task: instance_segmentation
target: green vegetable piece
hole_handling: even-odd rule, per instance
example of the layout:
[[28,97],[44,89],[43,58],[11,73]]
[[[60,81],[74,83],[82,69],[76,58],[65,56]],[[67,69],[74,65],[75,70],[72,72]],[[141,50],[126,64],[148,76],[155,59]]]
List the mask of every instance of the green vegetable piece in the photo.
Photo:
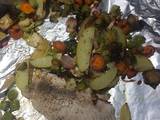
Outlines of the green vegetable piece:
[[137,35],[133,37],[132,40],[131,39],[128,43],[128,47],[131,48],[137,48],[141,47],[144,42],[145,44],[145,38],[144,37],[140,35]]
[[92,51],[93,44],[93,40],[95,36],[95,32],[96,28],[94,27],[89,27],[85,29],[82,30],[84,31],[81,31],[81,35],[79,37],[79,41],[77,47],[76,56],[77,54],[76,59],[76,60],[79,70],[82,72],[86,71],[88,69],[90,60],[90,56]]
[[17,68],[17,70],[18,70],[22,71],[27,69],[27,63],[25,62],[22,63],[21,62]]
[[20,117],[16,120],[24,120],[24,118],[22,117]]
[[120,120],[131,120],[131,115],[128,104],[126,103],[121,107],[120,114]]
[[33,21],[30,25],[22,28],[23,31],[26,32],[30,33],[33,32],[34,26],[35,28],[35,23]]
[[30,61],[30,64],[34,66],[34,67],[41,68],[48,68],[52,66],[52,61],[53,57],[51,56],[43,56],[45,57],[38,58]]
[[[106,40],[106,44],[108,44],[112,42],[115,42],[117,39],[117,30],[113,29],[111,29],[107,31],[105,35]],[[118,37],[118,39],[119,39],[119,38]]]
[[111,88],[115,86],[115,84],[116,86],[119,80],[119,77],[118,76],[110,83],[112,84],[108,85],[108,88]]
[[143,56],[137,55],[136,58],[136,63],[134,67],[135,67],[135,69],[141,72],[152,69],[154,69],[152,62],[147,58]]
[[8,101],[1,101],[0,104],[0,110],[6,111],[9,110],[10,104],[10,102]]
[[12,101],[16,99],[17,99],[18,95],[18,91],[17,90],[13,88],[14,89],[9,90],[9,92],[7,94],[8,99]]
[[20,21],[18,24],[22,29],[25,27],[27,27],[31,24],[32,20],[28,18],[25,19]]
[[96,19],[95,24],[96,25],[100,26],[100,28],[105,28],[103,29],[107,28],[107,27],[111,22],[111,18],[107,12],[102,12],[100,16]]
[[20,104],[19,100],[15,100],[11,102],[10,106],[10,110],[11,112],[16,111],[20,109]]
[[19,89],[23,91],[24,90],[27,88],[28,88],[29,84],[29,73],[27,69],[23,71],[18,70],[17,69],[15,78],[16,80],[16,85]]
[[29,0],[29,2],[33,7],[37,7],[38,5],[37,0]]
[[11,112],[5,112],[2,118],[2,120],[14,120],[15,117],[14,116]]
[[124,48],[126,45],[126,36],[121,29],[122,28],[115,27],[111,28],[116,31],[116,33],[118,41],[119,42],[121,43]]
[[42,57],[46,56],[47,52],[48,54],[49,46],[49,42],[46,40],[41,37],[43,36],[38,35],[40,34],[34,33],[28,38],[27,42],[29,45],[36,48],[32,55],[31,54],[31,59],[41,58]]
[[77,87],[75,87],[79,90],[85,90],[87,88],[86,84],[82,81],[78,83],[77,82]]
[[95,90],[99,90],[110,87],[116,77],[117,73],[117,71],[116,67],[112,66],[109,70],[104,73],[103,73],[97,77],[91,80],[90,80],[89,84],[92,89]]
[[133,37],[133,43],[135,40],[135,46],[139,46],[138,47],[142,46],[143,43],[145,43],[145,40],[144,36],[141,35],[137,35]]
[[113,5],[109,13],[113,19],[114,18],[121,16],[121,12],[120,7],[121,6]]
[[83,17],[85,17],[89,16],[90,12],[90,10],[91,10],[89,6],[85,5],[83,5],[81,9],[81,15],[82,13]]

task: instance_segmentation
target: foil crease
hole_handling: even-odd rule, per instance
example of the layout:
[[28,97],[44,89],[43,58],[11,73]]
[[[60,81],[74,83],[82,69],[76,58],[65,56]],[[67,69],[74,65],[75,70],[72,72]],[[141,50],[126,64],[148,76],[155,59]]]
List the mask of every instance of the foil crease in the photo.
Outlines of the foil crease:
[[69,38],[69,35],[66,31],[66,25],[65,25],[67,18],[59,18],[59,19],[58,23],[51,23],[49,19],[46,19],[43,25],[39,27],[39,31],[38,32],[45,38],[49,41],[54,41],[58,40],[63,41]]
[[16,40],[10,39],[10,42],[9,40],[8,45],[1,49],[0,50],[0,82],[8,75],[15,70],[16,66],[16,64],[21,62],[28,57],[29,57],[29,55],[33,52],[33,48],[32,48],[26,44],[26,42],[22,39]]
[[[160,104],[160,87],[159,85],[155,91],[149,86],[143,83],[143,79],[142,75],[140,72],[136,77],[132,78],[136,82],[130,82],[126,83],[121,80],[119,82],[115,87],[110,90],[110,94],[112,95],[110,100],[113,105],[115,109],[115,113],[117,120],[119,120],[119,112],[122,105],[126,102],[129,104],[130,112],[131,110],[132,120],[160,120],[160,116],[159,112]],[[156,47],[158,51],[149,59],[153,62],[154,67],[160,69],[160,53],[159,55],[160,47],[160,15],[159,17],[160,9],[160,0],[103,0],[100,6],[104,11],[109,11],[113,4],[119,5],[124,15],[122,16],[126,17],[130,13],[137,14],[140,18],[146,22],[146,27],[139,33],[144,35],[146,39],[146,43],[143,45],[152,45]],[[14,72],[17,63],[21,62],[25,59],[29,57],[29,55],[35,50],[27,45],[25,41],[21,39],[16,41],[11,39],[8,45],[0,50],[0,87],[2,86],[5,79],[8,75]],[[65,32],[66,30],[65,22],[68,18],[60,18],[59,23],[51,23],[47,18],[43,25],[38,28],[41,30],[37,31],[45,38],[50,41],[57,40],[66,40],[68,37],[68,33]],[[32,108],[31,101],[27,100],[21,96],[21,104],[22,108],[16,114],[19,116],[24,116],[25,120],[46,120],[45,118]],[[137,83],[140,79],[142,81],[142,85],[137,85]],[[136,34],[138,33],[133,33]]]

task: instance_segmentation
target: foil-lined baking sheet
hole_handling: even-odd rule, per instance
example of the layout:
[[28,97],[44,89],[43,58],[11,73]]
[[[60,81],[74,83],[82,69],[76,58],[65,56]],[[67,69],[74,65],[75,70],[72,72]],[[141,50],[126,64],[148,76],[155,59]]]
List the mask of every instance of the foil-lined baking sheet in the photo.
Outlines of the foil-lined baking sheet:
[[[132,78],[136,81],[134,82],[125,82],[121,80],[119,82],[115,87],[110,90],[111,95],[112,95],[110,100],[113,105],[115,109],[115,113],[117,120],[119,119],[119,112],[122,105],[126,102],[129,104],[130,112],[131,110],[132,120],[160,120],[160,114],[158,114],[160,111],[160,85],[154,90],[149,86],[143,83],[143,78],[140,72],[136,77]],[[144,29],[139,33],[144,35],[147,41],[146,41],[145,45],[151,44],[157,48],[157,52],[150,58],[155,68],[160,68],[160,53],[159,55],[160,47],[160,0],[103,0],[100,6],[104,11],[109,11],[112,5],[115,4],[120,6],[125,18],[129,13],[133,13],[139,15],[140,19],[144,20],[147,24]],[[14,72],[16,64],[21,62],[28,57],[32,53],[34,49],[27,45],[25,41],[21,39],[16,41],[11,39],[8,45],[1,49],[0,50],[0,87],[2,86],[4,81],[8,75]],[[66,30],[65,22],[67,18],[61,18],[58,23],[51,23],[47,18],[43,25],[39,27],[39,33],[45,38],[50,41],[55,40],[66,40],[68,37],[68,33],[65,32]],[[32,107],[31,102],[22,96],[21,97],[21,104],[22,108],[16,113],[18,116],[22,116],[27,120],[47,120],[41,115]],[[137,82],[141,79],[142,84],[138,86]]]
[[[17,64],[22,62],[26,59],[30,57],[34,50],[35,49],[27,45],[26,41],[22,39],[16,40],[10,39],[8,45],[1,49],[0,50],[0,89],[3,85],[3,84],[8,77],[15,72],[15,69]],[[60,18],[58,23],[51,23],[48,18],[44,21],[43,25],[39,27],[39,29],[38,33],[40,33],[43,37],[49,41],[56,40],[61,40],[63,41],[69,38],[67,31],[66,33],[66,25],[65,25],[67,18]],[[32,105],[31,101],[27,99],[20,94],[19,98],[21,107],[20,110],[15,112],[14,114],[18,117],[24,116],[22,117],[26,120],[46,120],[46,118],[35,110],[32,106]]]

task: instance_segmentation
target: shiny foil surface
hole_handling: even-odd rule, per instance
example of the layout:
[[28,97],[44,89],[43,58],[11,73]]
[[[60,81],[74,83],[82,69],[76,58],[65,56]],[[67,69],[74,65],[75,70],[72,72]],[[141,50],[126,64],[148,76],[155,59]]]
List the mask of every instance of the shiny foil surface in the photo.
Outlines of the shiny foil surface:
[[[117,120],[119,120],[119,112],[122,105],[126,102],[128,103],[131,112],[132,120],[160,120],[160,114],[158,114],[160,110],[160,85],[154,90],[149,86],[143,83],[143,79],[143,78],[140,72],[138,75],[133,78],[136,82],[125,82],[120,79],[119,83],[115,87],[110,90],[111,98],[110,100],[113,105],[115,109],[115,113]],[[146,43],[143,45],[152,45],[156,47],[158,51],[149,59],[153,62],[154,67],[160,69],[160,11],[160,0],[102,0],[100,7],[104,10],[108,12],[113,4],[119,5],[121,9],[124,14],[123,17],[126,17],[129,13],[133,13],[139,15],[140,19],[144,20],[147,24],[142,31],[138,32],[146,37]],[[29,55],[35,50],[26,44],[25,40],[21,39],[17,40],[10,39],[9,44],[0,50],[0,87],[2,86],[6,78],[15,71],[16,65],[21,62],[25,59],[29,57]],[[45,38],[50,41],[55,40],[66,40],[68,37],[68,33],[65,32],[66,30],[65,22],[67,18],[60,18],[59,23],[51,23],[47,18],[41,27],[39,27],[39,33]],[[32,107],[31,102],[22,96],[20,96],[21,101],[21,109],[15,113],[18,116],[23,116],[25,120],[47,120],[41,115]],[[142,84],[138,85],[137,83],[139,80],[142,81]],[[137,34],[136,32],[132,35]]]

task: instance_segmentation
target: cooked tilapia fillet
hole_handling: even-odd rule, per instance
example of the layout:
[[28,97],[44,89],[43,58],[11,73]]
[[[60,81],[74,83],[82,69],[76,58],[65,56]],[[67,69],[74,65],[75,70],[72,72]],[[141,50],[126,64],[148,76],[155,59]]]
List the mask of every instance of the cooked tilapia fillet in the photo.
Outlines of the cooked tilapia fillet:
[[57,77],[57,76],[49,74],[48,75],[44,74],[45,75],[41,74],[37,77],[33,77],[33,82],[32,86],[29,91],[28,96],[31,100],[34,107],[37,110],[41,113],[49,120],[115,120],[114,114],[114,110],[111,104],[98,100],[96,105],[93,104],[91,95],[91,91],[88,89],[86,91],[78,92],[67,90],[65,87],[65,80]]

